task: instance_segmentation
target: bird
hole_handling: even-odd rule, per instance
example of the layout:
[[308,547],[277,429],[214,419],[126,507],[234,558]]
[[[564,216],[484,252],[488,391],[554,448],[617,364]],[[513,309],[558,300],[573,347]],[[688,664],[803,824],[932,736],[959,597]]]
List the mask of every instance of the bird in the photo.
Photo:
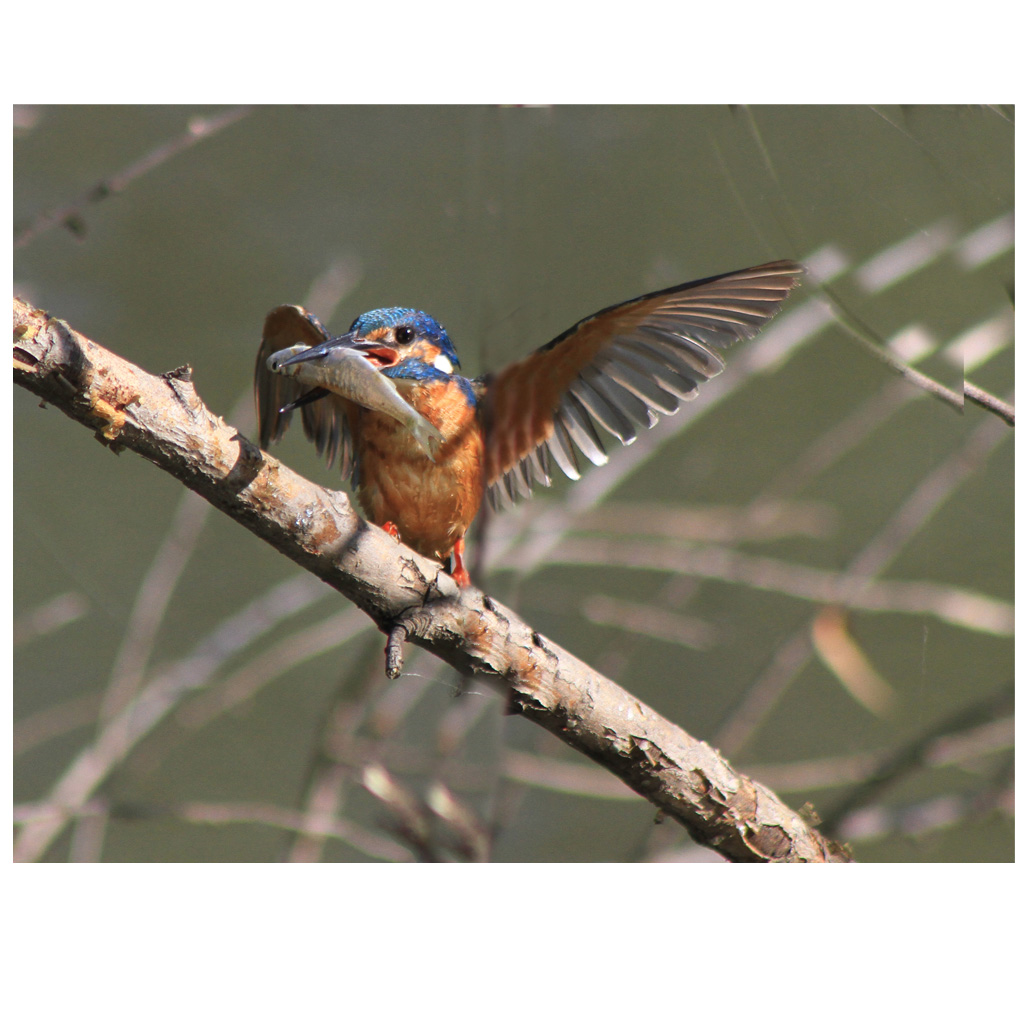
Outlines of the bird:
[[[725,369],[721,352],[736,341],[753,338],[776,313],[805,272],[799,262],[780,260],[643,294],[587,316],[532,353],[500,370],[471,379],[461,375],[459,358],[444,326],[424,311],[397,306],[363,312],[343,335],[333,336],[314,314],[297,305],[280,305],[266,316],[255,371],[255,396],[261,448],[280,440],[294,411],[300,411],[305,434],[330,466],[337,459],[342,478],[350,480],[366,518],[420,554],[442,563],[461,589],[471,584],[465,561],[465,536],[486,497],[495,506],[529,496],[536,485],[551,485],[556,465],[572,481],[581,478],[581,455],[597,466],[607,462],[608,454],[597,425],[623,445],[697,395],[698,386]],[[440,444],[428,448],[407,421],[360,404],[338,388],[329,368],[348,350],[358,353],[397,390],[404,402],[440,434]]]

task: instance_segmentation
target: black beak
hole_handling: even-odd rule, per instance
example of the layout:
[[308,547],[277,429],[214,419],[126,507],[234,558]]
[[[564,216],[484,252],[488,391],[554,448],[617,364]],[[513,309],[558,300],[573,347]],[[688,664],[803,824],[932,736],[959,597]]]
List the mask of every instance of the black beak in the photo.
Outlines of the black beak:
[[326,357],[331,349],[357,346],[359,344],[356,340],[354,332],[350,332],[343,335],[331,338],[319,345],[292,356],[280,364],[283,367]]
[[279,415],[284,415],[304,406],[326,397],[331,393],[327,389],[321,388],[315,388],[304,394],[294,401],[283,406],[279,411]]

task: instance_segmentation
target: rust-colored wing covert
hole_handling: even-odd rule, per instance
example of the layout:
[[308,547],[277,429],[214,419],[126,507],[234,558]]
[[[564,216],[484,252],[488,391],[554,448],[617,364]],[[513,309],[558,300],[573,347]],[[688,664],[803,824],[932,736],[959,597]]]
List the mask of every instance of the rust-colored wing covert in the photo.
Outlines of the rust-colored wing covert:
[[485,468],[488,494],[493,503],[528,495],[537,483],[549,485],[552,459],[573,480],[581,476],[577,450],[598,466],[608,459],[594,423],[598,423],[625,445],[636,439],[636,426],[652,427],[660,415],[675,413],[681,402],[696,398],[698,385],[723,370],[724,362],[718,352],[739,339],[750,339],[774,316],[804,270],[792,261],[778,261],[654,292],[608,308],[581,321],[521,361],[478,381],[487,443]]

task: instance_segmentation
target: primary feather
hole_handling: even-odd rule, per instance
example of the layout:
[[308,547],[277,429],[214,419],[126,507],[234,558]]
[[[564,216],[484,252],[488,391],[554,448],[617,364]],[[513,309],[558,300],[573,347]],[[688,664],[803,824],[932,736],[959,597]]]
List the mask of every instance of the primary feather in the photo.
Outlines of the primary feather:
[[604,464],[608,457],[594,424],[599,424],[624,445],[636,440],[636,426],[653,427],[660,415],[676,413],[680,402],[695,399],[699,384],[720,373],[725,364],[718,352],[738,340],[752,337],[774,316],[804,270],[792,261],[779,261],[650,293],[608,308],[582,320],[526,358],[477,381],[487,439],[485,478],[491,503],[527,495],[536,483],[549,484],[552,460],[571,480],[580,478],[579,452],[596,465]]

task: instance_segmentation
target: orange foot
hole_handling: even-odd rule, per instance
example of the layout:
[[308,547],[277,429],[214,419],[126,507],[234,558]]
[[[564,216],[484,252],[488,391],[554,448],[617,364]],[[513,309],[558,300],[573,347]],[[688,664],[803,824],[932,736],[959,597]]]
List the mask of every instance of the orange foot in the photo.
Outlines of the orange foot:
[[396,525],[392,521],[387,521],[382,525],[382,529],[395,539],[401,542],[401,535]]
[[459,587],[464,588],[469,586],[471,581],[463,562],[464,548],[464,539],[460,538],[456,543],[453,549],[451,556],[453,568],[451,574]]

